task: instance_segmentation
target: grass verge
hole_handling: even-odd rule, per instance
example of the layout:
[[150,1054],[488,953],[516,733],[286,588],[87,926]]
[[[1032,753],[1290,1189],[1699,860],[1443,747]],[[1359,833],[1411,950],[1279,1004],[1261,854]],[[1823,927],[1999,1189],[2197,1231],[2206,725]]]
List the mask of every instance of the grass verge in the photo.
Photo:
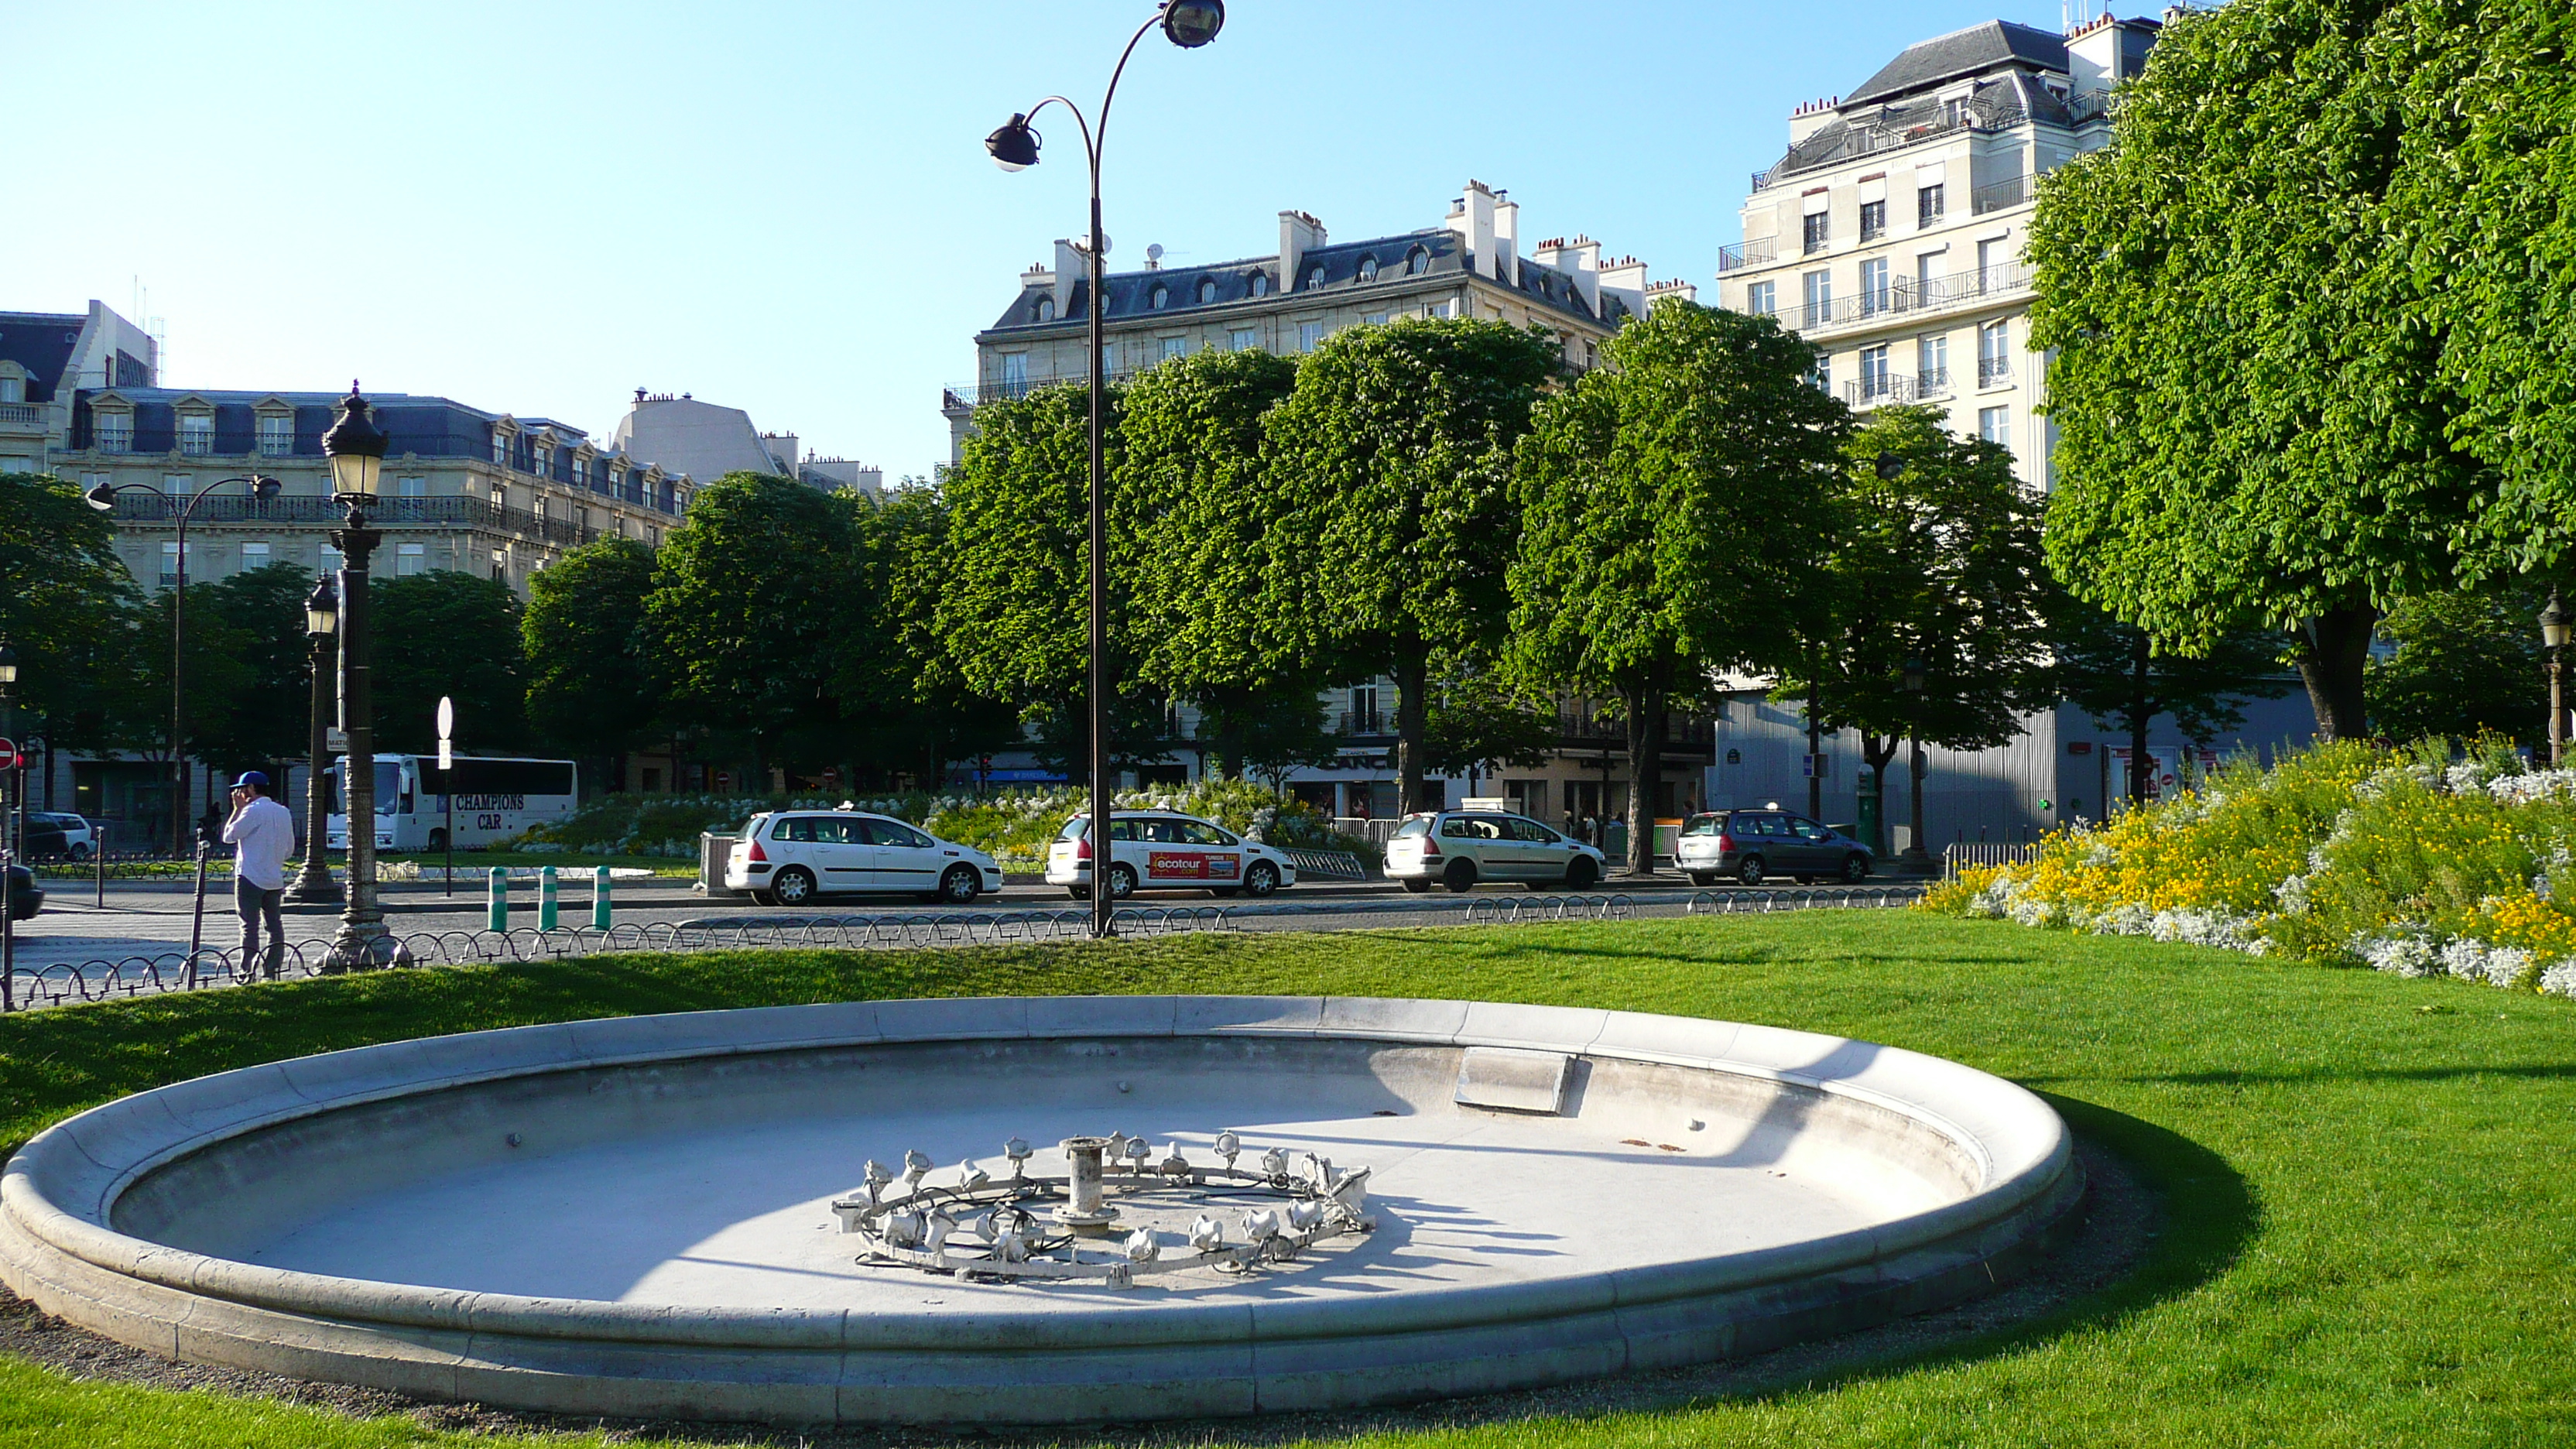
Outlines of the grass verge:
[[[69,1112],[144,1087],[256,1061],[416,1035],[600,1015],[877,996],[1122,991],[1278,992],[1473,997],[1742,1018],[1837,1032],[1947,1055],[2030,1084],[2165,1195],[2164,1235],[2137,1276],[2036,1325],[1752,1398],[1347,1440],[1420,1449],[1438,1445],[2512,1445],[2576,1443],[2576,1178],[2566,1170],[2576,1125],[2576,1012],[2565,1002],[2438,981],[2261,961],[2205,949],[2021,930],[2006,924],[1876,912],[1487,930],[1181,938],[1108,948],[630,957],[540,966],[393,974],[39,1013],[0,1021],[0,1137],[13,1142]],[[89,1383],[0,1359],[0,1445],[357,1446],[451,1442],[409,1419],[352,1420],[289,1405]]]

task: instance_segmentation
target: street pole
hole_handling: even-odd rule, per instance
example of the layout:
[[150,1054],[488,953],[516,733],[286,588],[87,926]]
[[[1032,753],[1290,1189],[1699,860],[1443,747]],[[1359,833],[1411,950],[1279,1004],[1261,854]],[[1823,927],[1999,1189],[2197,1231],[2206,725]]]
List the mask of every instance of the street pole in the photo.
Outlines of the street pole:
[[328,800],[325,783],[329,762],[329,734],[335,697],[337,606],[336,580],[326,575],[306,601],[312,683],[309,692],[308,743],[308,775],[305,805],[305,859],[287,894],[292,900],[321,902],[342,900],[344,895],[332,876],[327,859]]
[[1016,172],[1038,163],[1040,140],[1027,121],[1048,105],[1060,105],[1073,115],[1082,132],[1088,165],[1089,205],[1087,315],[1089,400],[1088,577],[1090,600],[1088,699],[1090,798],[1089,828],[1092,850],[1090,933],[1096,940],[1114,935],[1114,903],[1110,886],[1115,852],[1110,825],[1115,793],[1110,776],[1107,560],[1103,452],[1105,393],[1103,293],[1107,242],[1102,222],[1102,160],[1110,111],[1125,67],[1143,36],[1159,24],[1173,44],[1189,50],[1210,43],[1221,30],[1224,18],[1223,0],[1162,0],[1155,15],[1138,28],[1122,52],[1100,104],[1096,128],[1071,101],[1060,95],[1049,97],[986,137],[987,150],[1004,170]]
[[2576,625],[2564,607],[2560,587],[2553,583],[2544,613],[2540,618],[2546,654],[2550,717],[2548,727],[2549,762],[2553,769],[2562,767],[2567,731],[2567,708],[2564,684],[2564,654],[2570,639],[2571,625]]
[[344,808],[349,823],[345,905],[328,957],[330,970],[345,971],[397,964],[398,951],[388,937],[377,895],[372,718],[369,564],[383,534],[368,525],[366,508],[377,490],[382,459],[390,440],[368,420],[369,405],[354,384],[339,421],[321,441],[334,471],[336,495],[345,507],[344,527],[329,535],[345,561],[339,573],[340,691],[345,750]]

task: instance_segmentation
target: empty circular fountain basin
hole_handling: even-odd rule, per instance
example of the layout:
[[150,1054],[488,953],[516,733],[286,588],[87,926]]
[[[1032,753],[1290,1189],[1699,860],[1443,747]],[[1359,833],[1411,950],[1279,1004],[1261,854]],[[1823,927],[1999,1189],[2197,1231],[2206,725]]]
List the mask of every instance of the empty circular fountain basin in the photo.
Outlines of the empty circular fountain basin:
[[[1119,997],[898,1001],[623,1018],[402,1042],[225,1073],[122,1099],[48,1129],[11,1160],[0,1193],[0,1278],[49,1312],[168,1356],[533,1410],[781,1422],[1060,1423],[1328,1408],[1504,1389],[1756,1352],[1985,1292],[2031,1258],[2082,1191],[2062,1121],[2030,1092],[1955,1063],[1839,1037],[1698,1019],[1482,1003],[1340,998]],[[1370,1227],[1241,1272],[1204,1266],[1186,1240],[1194,1213],[1210,1215],[1241,1245],[1240,1202],[1187,1180],[1125,1203],[1119,1223],[1071,1252],[1096,1263],[1142,1226],[1172,1261],[1123,1290],[1096,1279],[996,1281],[966,1260],[947,1273],[870,1258],[835,1205],[863,1192],[864,1163],[926,1152],[936,1190],[970,1157],[1001,1178],[1006,1138],[1037,1144],[1027,1170],[1063,1173],[1062,1139],[1126,1134],[1207,1165],[1224,1130],[1240,1134],[1246,1165],[1270,1148],[1366,1168]]]

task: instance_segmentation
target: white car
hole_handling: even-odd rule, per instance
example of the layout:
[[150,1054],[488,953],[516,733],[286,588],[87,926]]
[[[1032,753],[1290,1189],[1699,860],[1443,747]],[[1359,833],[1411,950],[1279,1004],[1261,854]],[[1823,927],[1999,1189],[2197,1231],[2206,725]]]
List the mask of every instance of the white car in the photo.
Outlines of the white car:
[[87,860],[97,847],[97,831],[91,821],[79,814],[29,811],[25,818],[29,826],[51,826],[62,831],[65,838],[65,850],[71,860]]
[[[1111,899],[1124,899],[1140,889],[1207,889],[1215,895],[1265,897],[1296,883],[1295,865],[1283,851],[1238,836],[1213,822],[1168,812],[1115,812],[1109,828],[1114,851],[1109,874]],[[1050,844],[1045,879],[1083,900],[1091,896],[1092,846],[1087,813],[1073,817]]]
[[1571,890],[1587,890],[1602,878],[1608,861],[1603,852],[1526,817],[1493,811],[1443,811],[1411,814],[1401,822],[1385,846],[1384,872],[1411,893],[1427,892],[1435,882],[1454,892],[1466,892],[1485,879],[1561,885]]
[[821,895],[866,892],[902,892],[949,904],[971,904],[979,895],[1001,891],[1004,877],[995,859],[983,850],[938,839],[905,822],[880,815],[844,810],[772,812],[754,816],[732,845],[723,877],[726,889],[747,892],[764,905],[805,907]]

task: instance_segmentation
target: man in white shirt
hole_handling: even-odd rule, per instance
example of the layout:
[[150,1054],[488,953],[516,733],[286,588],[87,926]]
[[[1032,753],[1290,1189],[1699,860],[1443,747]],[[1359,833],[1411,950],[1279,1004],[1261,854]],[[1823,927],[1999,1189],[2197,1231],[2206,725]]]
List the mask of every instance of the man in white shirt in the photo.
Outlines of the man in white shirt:
[[260,927],[264,917],[269,947],[262,963],[262,976],[276,978],[284,949],[282,903],[285,884],[284,864],[294,851],[294,824],[291,812],[267,796],[269,781],[263,772],[249,771],[238,777],[231,790],[233,813],[222,829],[222,839],[236,847],[235,870],[236,908],[242,923],[239,969],[245,972],[261,954]]

